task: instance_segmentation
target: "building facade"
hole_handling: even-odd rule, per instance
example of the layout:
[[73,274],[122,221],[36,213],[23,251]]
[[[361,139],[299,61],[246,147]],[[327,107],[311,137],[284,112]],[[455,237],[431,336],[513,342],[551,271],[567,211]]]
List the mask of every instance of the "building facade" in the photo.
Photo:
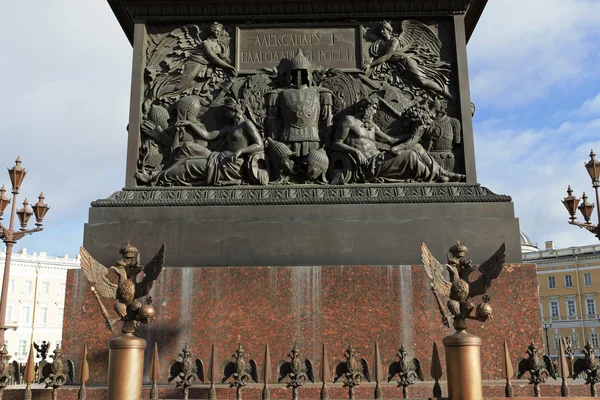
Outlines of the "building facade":
[[545,350],[552,355],[556,355],[558,350],[558,341],[560,337],[570,337],[574,354],[580,354],[582,348],[588,341],[598,352],[600,348],[600,314],[597,301],[599,301],[598,290],[600,282],[600,244],[560,249],[555,249],[553,242],[546,242],[544,250],[539,250],[530,242],[522,244],[524,263],[537,263],[537,271],[540,301],[540,306]]
[[[51,342],[51,352],[61,340],[64,310],[64,302],[66,286],[66,276],[69,269],[80,268],[79,258],[59,257],[50,257],[44,252],[28,254],[27,249],[22,249],[12,255],[11,267],[8,288],[6,322],[7,330],[5,334],[5,342],[13,360],[26,361],[32,339],[35,343],[40,343],[44,340]],[[0,261],[4,267],[5,255],[5,250],[0,255]]]

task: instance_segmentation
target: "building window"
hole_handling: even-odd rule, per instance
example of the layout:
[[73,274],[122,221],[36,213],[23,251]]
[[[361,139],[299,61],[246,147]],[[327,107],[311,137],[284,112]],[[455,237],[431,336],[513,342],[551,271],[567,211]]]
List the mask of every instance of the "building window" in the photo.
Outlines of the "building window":
[[42,281],[41,292],[43,294],[48,295],[49,293],[50,282],[44,281],[43,283]]
[[560,315],[559,310],[559,306],[558,301],[554,300],[552,300],[549,302],[550,308],[550,317],[553,318],[558,318]]
[[62,326],[64,314],[64,309],[65,308],[62,307],[58,308],[57,319],[57,326]]
[[556,287],[556,281],[554,276],[549,276],[548,279],[548,288],[551,289],[555,289]]
[[587,313],[588,316],[595,316],[596,314],[595,303],[595,299],[586,299]]
[[12,310],[13,304],[9,302],[7,305],[6,313],[6,317],[5,318],[7,323],[11,322],[12,320]]
[[27,354],[27,341],[25,340],[19,340],[18,351],[18,355],[21,356],[26,356]]
[[570,275],[565,275],[565,286],[566,288],[570,288],[573,287],[572,278],[572,276]]
[[592,284],[592,278],[591,273],[584,273],[584,285],[587,286],[591,286]]
[[558,335],[554,335],[553,339],[554,339],[553,341],[554,349],[558,349],[559,348],[559,344],[560,336]]
[[65,297],[66,289],[66,283],[62,282],[64,283],[61,283],[60,290],[60,295],[63,299]]
[[39,311],[39,318],[38,323],[43,324],[41,325],[46,325],[47,323],[48,310],[48,306],[46,305],[41,305]]
[[24,293],[32,293],[33,282],[31,280],[28,280],[24,281]]
[[568,317],[577,317],[576,308],[575,300],[571,299],[567,299],[569,300],[566,300],[567,312]]
[[590,343],[592,347],[596,348],[600,347],[599,338],[598,333],[592,332],[590,336]]
[[571,347],[574,349],[578,349],[579,347],[579,342],[577,333],[571,333],[570,337],[571,341]]
[[20,322],[22,323],[26,323],[30,322],[31,312],[31,305],[29,304],[22,304],[21,307],[21,313]]
[[15,283],[14,279],[10,279],[9,282],[8,289],[9,293],[15,292],[14,291],[15,287]]

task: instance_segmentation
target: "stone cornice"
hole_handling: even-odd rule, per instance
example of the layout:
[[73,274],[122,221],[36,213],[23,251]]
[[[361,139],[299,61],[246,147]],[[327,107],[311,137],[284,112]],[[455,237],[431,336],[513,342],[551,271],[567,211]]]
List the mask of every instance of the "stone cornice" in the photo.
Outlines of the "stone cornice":
[[[422,17],[442,17],[465,13],[471,3],[481,4],[481,0],[379,0],[375,2],[368,0],[264,0],[258,1],[249,0],[107,0],[131,43],[133,36],[133,26],[136,21],[149,23],[170,22],[208,21],[230,22],[254,20],[264,22],[271,22],[308,19],[315,20],[381,18]],[[476,8],[474,15],[475,24],[482,9]]]
[[146,188],[145,187],[127,188],[115,193],[108,198],[92,202],[92,207],[149,207],[172,206],[202,206],[261,205],[300,205],[323,204],[382,204],[405,203],[455,203],[488,202],[511,202],[510,196],[495,194],[485,187],[469,184],[360,184],[338,185],[280,185],[258,186]]

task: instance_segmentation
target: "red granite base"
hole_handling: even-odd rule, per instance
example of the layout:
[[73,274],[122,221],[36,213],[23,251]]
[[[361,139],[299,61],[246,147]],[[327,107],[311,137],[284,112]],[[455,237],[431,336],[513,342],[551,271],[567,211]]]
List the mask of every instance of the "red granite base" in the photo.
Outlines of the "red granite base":
[[[409,387],[408,392],[408,399],[427,399],[432,397],[432,383],[426,382]],[[490,382],[483,385],[484,398],[488,400],[504,399],[504,382]],[[512,381],[515,399],[534,399],[532,386],[527,384],[527,381]],[[299,398],[306,400],[315,400],[320,398],[320,384],[309,384],[299,389]],[[569,387],[571,400],[580,399],[594,399],[589,394],[589,387],[580,383]],[[251,384],[242,390],[242,398],[248,400],[260,400],[262,395],[262,385]],[[383,399],[392,400],[402,398],[402,389],[392,384],[382,384]],[[292,398],[290,390],[278,385],[271,385],[271,400],[288,400]],[[355,388],[355,396],[357,400],[374,398],[374,384],[366,384]],[[182,399],[182,390],[171,387],[159,387],[159,399]],[[61,400],[78,400],[78,387],[64,387],[57,390],[57,398]],[[200,385],[189,388],[189,399],[209,399],[208,385]],[[555,382],[541,386],[542,395],[546,398],[560,398],[560,385]],[[330,400],[336,400],[348,399],[348,391],[339,384],[329,385]],[[107,395],[106,387],[87,387],[87,400],[105,400]],[[24,389],[10,386],[3,394],[2,400],[23,400]],[[217,385],[217,399],[235,400],[235,390],[222,385]],[[32,400],[52,400],[52,389],[33,389],[32,394]],[[143,388],[142,399],[150,399],[150,390],[147,386]],[[442,381],[443,396],[447,395],[446,385]]]
[[[215,342],[219,366],[241,343],[262,369],[265,342],[269,343],[274,377],[278,361],[285,358],[293,344],[297,343],[306,358],[311,359],[318,372],[321,364],[321,345],[326,344],[332,369],[350,343],[361,356],[373,363],[374,342],[378,340],[385,370],[392,361],[399,346],[403,345],[420,360],[425,375],[429,377],[432,343],[437,340],[443,364],[445,359],[441,339],[453,331],[443,326],[428,280],[421,266],[323,266],[319,267],[253,267],[165,268],[152,291],[158,313],[157,319],[153,324],[139,328],[138,335],[147,339],[149,344],[146,353],[146,372],[150,361],[152,344],[157,341],[161,358],[161,382],[166,381],[172,360],[186,344],[208,365],[211,344]],[[502,346],[504,339],[508,340],[514,362],[522,354],[532,339],[541,344],[539,302],[535,265],[507,265],[489,292],[495,313],[493,319],[485,324],[471,321],[469,331],[482,337],[483,379],[501,379]],[[90,384],[105,385],[108,354],[107,341],[117,334],[107,331],[98,305],[81,271],[69,271],[68,276],[63,335],[64,352],[79,365],[83,344],[87,342],[90,367]],[[112,304],[105,300],[106,307],[112,312]]]

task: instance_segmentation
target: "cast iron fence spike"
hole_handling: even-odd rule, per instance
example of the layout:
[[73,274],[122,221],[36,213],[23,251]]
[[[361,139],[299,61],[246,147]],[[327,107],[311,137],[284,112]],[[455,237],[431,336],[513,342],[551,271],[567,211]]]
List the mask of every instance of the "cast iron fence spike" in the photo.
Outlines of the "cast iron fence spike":
[[87,344],[84,344],[84,347],[81,362],[79,378],[80,382],[80,387],[78,395],[78,400],[86,400],[87,398],[86,387],[86,383],[89,378],[89,366],[87,358],[88,349],[87,348]]
[[513,367],[508,346],[507,340],[505,338],[504,342],[503,363],[503,376],[506,381],[505,392],[505,396],[510,398],[514,397],[514,393],[513,388],[511,382],[510,382],[514,375]]
[[380,383],[382,372],[381,360],[380,355],[379,348],[377,340],[375,343],[374,356],[374,368],[373,366],[374,377],[376,384],[374,394],[374,398],[377,400],[383,399],[382,391],[381,390]]
[[263,380],[264,382],[262,394],[262,400],[270,400],[270,389],[268,384],[271,380],[271,364],[269,347],[268,342],[265,345],[264,361],[263,366]]
[[434,340],[433,344],[431,365],[430,372],[431,377],[433,378],[435,382],[433,388],[433,397],[438,399],[442,397],[442,391],[439,382],[443,374],[442,367],[437,347],[437,341]]
[[160,378],[160,363],[157,342],[155,342],[151,361],[150,366],[149,377],[152,382],[152,386],[150,392],[151,400],[158,400],[158,395],[157,382]]
[[328,355],[325,343],[324,342],[322,347],[321,368],[321,374],[322,386],[320,395],[322,400],[329,400],[329,394],[328,390],[327,383],[330,379],[330,372],[328,359]]

